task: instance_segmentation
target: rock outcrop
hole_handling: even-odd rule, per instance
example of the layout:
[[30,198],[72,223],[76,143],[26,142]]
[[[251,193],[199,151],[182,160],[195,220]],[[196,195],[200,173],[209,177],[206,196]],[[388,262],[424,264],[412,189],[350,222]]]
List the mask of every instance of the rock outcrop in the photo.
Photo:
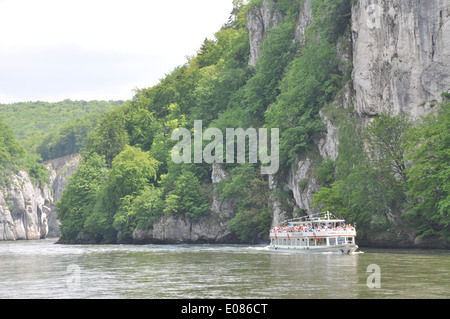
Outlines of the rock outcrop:
[[48,234],[49,230],[48,219],[50,215],[53,202],[52,190],[47,186],[39,187],[33,184],[26,172],[21,171],[10,177],[10,182],[7,187],[0,189],[0,240],[33,240],[45,238]]
[[46,162],[45,164],[49,172],[49,177],[50,181],[49,185],[37,185],[32,182],[26,172],[22,171],[14,175],[10,176],[8,185],[0,190],[0,241],[13,240],[33,240],[59,236],[59,222],[57,219],[55,203],[60,199],[63,190],[67,184],[67,180],[76,169],[79,163],[80,157],[78,153]]
[[[75,172],[80,162],[81,158],[80,153],[77,153],[48,161],[44,163],[49,172],[50,185],[53,191],[53,201],[54,203],[58,202],[61,198],[62,193],[66,186],[68,182],[69,177]],[[48,223],[49,223],[49,230],[48,237],[60,237],[60,232],[59,228],[60,224],[59,220],[57,218],[57,213],[56,206],[52,205]]]
[[[188,217],[179,215],[170,215],[164,216],[149,230],[141,230],[137,229],[133,234],[133,241],[138,244],[149,243],[179,244],[182,243],[228,243],[236,241],[228,227],[228,223],[234,215],[235,207],[235,203],[220,199],[216,189],[211,204],[211,211],[207,216],[200,217],[198,221],[194,221]],[[220,164],[213,164],[212,177],[213,187],[216,188],[218,183],[223,179],[227,177],[227,173]]]
[[[283,13],[276,7],[276,1],[263,0],[261,4],[250,8],[247,15],[247,25],[249,33],[250,45],[250,50],[249,65],[255,66],[262,49],[262,44],[266,37],[269,29],[277,27],[280,22],[284,19]],[[311,6],[311,0],[305,0],[300,10],[299,19],[295,29],[294,40],[303,43],[307,29],[313,20]]]
[[404,113],[416,117],[427,113],[430,102],[441,101],[440,96],[442,92],[449,92],[450,88],[450,4],[449,0],[423,1],[382,0],[359,0],[352,10],[353,58],[354,69],[353,74],[354,87],[356,94],[355,110],[363,116],[373,116],[383,112],[394,114]]
[[263,0],[261,6],[253,6],[249,11],[247,17],[250,42],[250,50],[249,65],[255,65],[257,60],[260,55],[261,49],[261,45],[265,38],[266,38],[267,32],[270,28],[276,27],[283,18],[283,16],[272,3],[270,0]]

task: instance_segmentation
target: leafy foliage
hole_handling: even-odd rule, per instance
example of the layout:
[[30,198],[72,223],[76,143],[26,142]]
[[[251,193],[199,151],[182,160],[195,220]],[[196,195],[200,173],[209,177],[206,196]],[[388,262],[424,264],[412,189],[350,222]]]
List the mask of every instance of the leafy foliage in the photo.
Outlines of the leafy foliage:
[[[338,213],[357,222],[362,235],[366,235],[377,230],[377,225],[381,225],[385,229],[391,226],[397,226],[399,221],[415,227],[421,236],[438,235],[448,239],[450,235],[448,231],[449,220],[449,151],[450,139],[449,104],[441,104],[437,110],[421,120],[415,125],[403,115],[391,116],[383,114],[377,117],[367,127],[364,136],[351,121],[341,125],[339,155],[336,165],[338,180],[331,185],[323,188],[314,196],[313,204]],[[365,135],[367,154],[361,143]]]
[[13,133],[11,129],[0,120],[0,164],[2,168],[7,168],[7,166],[12,169],[12,165],[21,157],[25,154],[25,150],[23,148],[15,138]]
[[[332,101],[338,91],[342,88],[344,75],[339,69],[341,62],[336,51],[336,45],[337,37],[343,33],[348,25],[349,19],[342,16],[351,11],[346,0],[335,1],[317,0],[311,2],[315,19],[306,34],[306,44],[298,50],[295,57],[289,64],[280,86],[276,102],[271,104],[270,108],[266,113],[266,122],[268,126],[280,128],[281,133],[280,142],[280,162],[286,163],[287,167],[292,164],[300,153],[307,151],[312,144],[312,139],[325,129],[319,115],[319,110]],[[338,27],[342,29],[337,33],[329,32]]]
[[238,201],[236,216],[230,221],[229,226],[232,231],[241,241],[246,242],[254,243],[259,239],[267,237],[267,230],[270,226],[271,222],[271,218],[269,213],[267,199],[269,192],[268,184],[266,180],[260,176],[258,172],[253,165],[247,164],[243,164],[232,169],[228,180],[224,180],[219,184],[220,188],[220,197],[227,200]]
[[17,139],[20,141],[27,151],[35,152],[37,146],[40,145],[48,134],[57,134],[61,127],[70,122],[81,119],[92,114],[101,114],[123,104],[123,101],[72,101],[68,99],[63,101],[55,103],[41,102],[25,102],[9,104],[0,104],[0,118],[4,119],[5,124],[9,125],[13,131]]
[[107,170],[104,157],[92,152],[89,156],[85,156],[79,165],[77,170],[70,179],[66,189],[62,194],[61,200],[57,203],[58,213],[58,217],[62,223],[60,227],[61,233],[60,242],[75,240],[78,236],[85,228],[86,219],[91,215],[94,209],[98,193],[106,182]]
[[335,162],[329,158],[325,158],[322,163],[320,167],[317,170],[317,179],[321,186],[329,187],[335,180]]
[[43,165],[38,163],[39,158],[35,155],[31,154],[26,151],[15,137],[11,129],[0,120],[0,186],[4,186],[6,185],[11,174],[16,173],[20,170],[25,170],[29,175],[31,181],[40,184],[48,182],[47,171]]
[[187,170],[183,170],[182,174],[177,178],[174,184],[174,189],[166,196],[166,207],[163,212],[170,214],[183,214],[197,222],[199,217],[208,213],[209,209],[209,205],[207,199],[206,194],[202,188],[199,180],[193,173]]
[[106,114],[101,120],[97,128],[89,137],[87,143],[86,150],[89,154],[94,152],[105,157],[108,167],[112,167],[112,162],[117,155],[122,152],[122,151],[128,143],[128,135],[125,128],[125,120],[123,110],[121,107]]
[[412,203],[412,207],[407,213],[413,222],[419,229],[422,235],[431,235],[438,234],[446,238],[450,238],[450,233],[449,229],[450,221],[450,104],[442,104],[437,111],[432,113],[423,119],[417,127],[413,127],[410,131],[409,138],[411,139],[410,152],[407,156],[407,161],[411,161],[411,165],[407,172],[408,193],[411,197]]
[[411,124],[409,120],[404,116],[396,116],[392,117],[384,113],[383,113],[373,122],[366,128],[366,139],[367,139],[371,156],[380,168],[383,167],[392,170],[393,173],[398,175],[403,181],[405,178],[405,173],[406,165],[405,160],[408,144],[408,139],[407,132]]
[[[346,119],[340,126],[340,133],[339,156],[336,162],[336,168],[338,180],[331,185],[323,188],[314,196],[313,204],[317,206],[326,205],[323,209],[333,211],[350,219],[349,220],[358,224],[359,232],[363,237],[373,230],[375,221],[383,220],[385,227],[394,216],[400,217],[406,200],[404,192],[404,182],[399,177],[396,163],[403,164],[404,146],[399,140],[403,141],[409,121],[402,116],[392,117],[383,114],[375,119],[366,129],[365,134],[361,131],[362,127],[357,126],[355,119]],[[365,135],[368,144],[369,153],[365,152],[363,143]],[[385,152],[388,147],[393,152]]]
[[85,146],[89,133],[93,130],[101,116],[100,114],[92,114],[65,124],[57,131],[49,133],[45,136],[40,144],[36,147],[36,151],[44,161],[80,152]]

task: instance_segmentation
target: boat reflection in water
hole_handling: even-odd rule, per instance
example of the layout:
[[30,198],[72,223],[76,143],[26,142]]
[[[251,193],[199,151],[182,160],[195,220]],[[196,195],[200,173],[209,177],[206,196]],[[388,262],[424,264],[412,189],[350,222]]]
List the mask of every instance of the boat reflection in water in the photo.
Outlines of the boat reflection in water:
[[339,252],[345,254],[354,253],[358,248],[355,242],[356,235],[356,231],[355,227],[345,223],[345,219],[339,219],[333,216],[329,211],[323,214],[314,215],[293,219],[286,222],[286,225],[273,227],[270,231],[270,249],[281,250],[303,251],[332,252]]

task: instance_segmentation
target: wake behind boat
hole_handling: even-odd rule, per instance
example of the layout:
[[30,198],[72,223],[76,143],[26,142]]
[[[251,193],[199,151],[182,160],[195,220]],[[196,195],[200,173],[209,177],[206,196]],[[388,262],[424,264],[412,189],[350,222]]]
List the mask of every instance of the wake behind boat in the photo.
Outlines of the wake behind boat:
[[356,230],[354,226],[346,224],[344,219],[339,219],[333,216],[329,211],[324,214],[318,215],[308,216],[287,221],[285,226],[276,226],[270,230],[270,249],[283,250],[311,251],[326,252],[340,252],[344,254],[348,254],[356,251],[358,247],[355,242],[356,234]]

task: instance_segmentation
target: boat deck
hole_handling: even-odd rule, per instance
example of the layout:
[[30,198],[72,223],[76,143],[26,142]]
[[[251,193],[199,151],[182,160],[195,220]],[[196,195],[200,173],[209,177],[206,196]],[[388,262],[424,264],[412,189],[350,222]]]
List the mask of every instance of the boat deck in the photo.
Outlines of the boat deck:
[[324,217],[312,218],[297,220],[292,220],[286,225],[273,227],[270,231],[270,248],[280,250],[297,250],[301,251],[312,250],[326,251],[348,253],[354,252],[358,247],[355,243],[356,237],[356,231],[355,227],[345,223],[345,220],[336,218],[327,212]]

